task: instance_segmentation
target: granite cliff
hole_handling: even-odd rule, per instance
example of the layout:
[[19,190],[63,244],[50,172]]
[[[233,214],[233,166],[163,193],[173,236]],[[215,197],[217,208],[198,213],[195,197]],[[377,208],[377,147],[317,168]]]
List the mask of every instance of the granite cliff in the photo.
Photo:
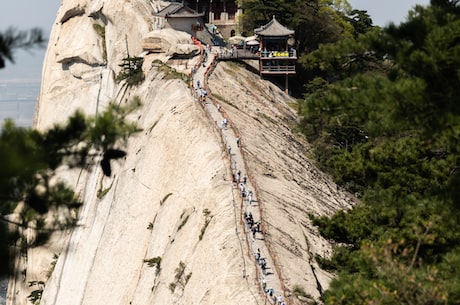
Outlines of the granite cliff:
[[[112,102],[122,104],[138,95],[144,105],[128,118],[137,122],[142,131],[130,137],[126,147],[127,157],[114,163],[111,177],[104,176],[100,168],[79,171],[62,168],[58,174],[75,188],[84,204],[78,217],[78,225],[71,232],[56,232],[46,246],[30,249],[25,258],[18,262],[19,270],[28,270],[10,279],[7,304],[26,304],[32,288],[26,286],[29,281],[46,281],[40,304],[169,304],[266,304],[266,295],[261,289],[264,278],[291,304],[309,304],[328,286],[332,275],[322,270],[313,259],[315,255],[329,255],[331,245],[318,235],[307,214],[325,215],[350,206],[353,199],[340,189],[308,159],[309,147],[293,130],[297,117],[290,106],[296,102],[276,86],[236,64],[219,62],[208,77],[209,104],[204,107],[197,100],[193,83],[185,81],[179,76],[189,75],[193,66],[200,66],[194,80],[204,76],[212,60],[203,68],[190,35],[170,29],[153,30],[152,14],[165,3],[143,0],[63,0],[53,27],[44,64],[41,91],[36,111],[35,128],[42,129],[63,121],[78,108],[94,116]],[[256,195],[256,204],[264,234],[257,239],[276,279],[264,277],[254,259],[254,240],[250,239],[242,217],[245,204],[231,178],[236,169],[248,175]],[[226,141],[210,111],[218,102],[222,107],[222,112],[230,121],[229,131],[239,136],[242,144],[239,153],[245,160],[236,167],[225,148]],[[115,81],[122,60],[128,56],[144,57],[143,69],[145,80],[134,88]],[[143,46],[157,42],[161,47],[153,53],[146,52]],[[310,297],[298,297],[293,290],[303,290]],[[52,269],[54,253],[58,257]]]

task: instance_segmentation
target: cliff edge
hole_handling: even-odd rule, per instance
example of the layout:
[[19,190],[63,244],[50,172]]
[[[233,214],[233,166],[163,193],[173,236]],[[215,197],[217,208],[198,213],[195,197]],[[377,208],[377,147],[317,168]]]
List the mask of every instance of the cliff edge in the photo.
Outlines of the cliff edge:
[[[244,69],[241,64],[219,63],[212,69],[208,79],[208,102],[219,106],[229,121],[229,127],[240,139],[245,166],[235,169],[225,147],[219,125],[198,100],[191,82],[184,81],[183,75],[190,75],[192,68],[199,65],[201,57],[194,55],[194,43],[190,35],[170,29],[156,30],[152,28],[152,13],[163,4],[144,0],[63,0],[51,36],[44,64],[41,92],[36,111],[35,128],[42,129],[63,121],[78,108],[90,115],[96,115],[111,102],[122,104],[138,95],[144,104],[129,119],[137,122],[142,131],[130,137],[126,146],[127,157],[113,164],[112,177],[105,177],[100,167],[79,171],[62,168],[59,175],[74,187],[84,203],[73,231],[56,232],[46,246],[29,249],[26,257],[18,262],[19,270],[28,270],[24,274],[18,273],[10,281],[7,304],[27,304],[27,296],[32,290],[26,284],[31,281],[45,281],[45,287],[40,304],[156,304],[264,304],[268,301],[261,287],[264,279],[254,258],[254,249],[243,218],[244,204],[232,178],[234,170],[240,170],[251,179],[262,226],[262,242],[276,272],[283,296],[289,304],[304,304],[318,298],[323,290],[327,288],[332,275],[318,268],[313,255],[328,255],[331,245],[319,235],[308,219],[308,214],[326,215],[351,206],[352,198],[341,190],[308,159],[309,147],[294,131],[296,113],[290,107],[295,101],[275,85]],[[121,61],[128,56],[143,56],[145,80],[137,87],[129,87],[123,82],[115,81]],[[168,40],[161,52],[150,53],[143,50],[142,44],[145,37],[163,39]],[[296,288],[304,290],[310,298],[298,298],[293,292]],[[177,56],[177,50],[185,50],[186,56]]]

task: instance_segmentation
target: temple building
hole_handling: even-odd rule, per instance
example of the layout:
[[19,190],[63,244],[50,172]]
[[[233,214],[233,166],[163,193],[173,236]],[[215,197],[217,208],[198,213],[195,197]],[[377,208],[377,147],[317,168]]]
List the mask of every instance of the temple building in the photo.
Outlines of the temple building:
[[296,74],[295,67],[297,56],[296,51],[293,47],[294,43],[294,35],[295,31],[287,28],[279,23],[273,15],[273,19],[265,25],[254,30],[254,32],[259,39],[259,49],[260,53],[259,66],[259,71],[261,75],[285,75],[285,89],[288,93],[288,76]]
[[154,28],[158,28],[171,27],[175,29],[187,32],[195,36],[200,36],[198,32],[203,30],[203,26],[208,26],[207,30],[212,34],[218,34],[225,39],[235,35],[239,34],[239,30],[238,19],[242,12],[236,0],[195,0],[193,1],[178,2],[176,1],[165,1],[166,5],[158,3],[156,8],[157,12],[154,15]]
[[178,2],[172,2],[158,12],[154,14],[154,28],[157,29],[168,27],[173,28],[177,30],[186,32],[196,37],[197,31],[202,31],[204,26],[203,23],[203,19],[204,13],[199,13],[187,6],[182,3]]
[[[211,31],[218,32],[225,38],[227,38],[239,34],[240,31],[238,23],[238,18],[242,11],[239,4],[239,1],[231,0],[196,0],[195,7],[195,11],[205,13],[204,18],[204,22],[210,25]],[[189,6],[194,7],[193,2],[189,2]]]

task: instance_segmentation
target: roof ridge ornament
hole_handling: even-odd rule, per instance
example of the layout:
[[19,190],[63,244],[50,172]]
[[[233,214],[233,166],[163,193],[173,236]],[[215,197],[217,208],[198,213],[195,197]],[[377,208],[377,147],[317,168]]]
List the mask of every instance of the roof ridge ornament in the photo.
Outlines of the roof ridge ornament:
[[271,20],[266,24],[261,26],[261,27],[254,29],[254,33],[260,36],[273,37],[281,37],[290,36],[294,35],[295,31],[288,28],[277,21],[275,15],[273,15],[273,19]]

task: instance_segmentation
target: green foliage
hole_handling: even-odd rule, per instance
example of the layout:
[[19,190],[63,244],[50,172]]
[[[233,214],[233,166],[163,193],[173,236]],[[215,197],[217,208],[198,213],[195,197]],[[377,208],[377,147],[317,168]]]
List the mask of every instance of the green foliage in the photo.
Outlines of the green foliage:
[[161,270],[161,262],[162,258],[158,256],[150,259],[144,259],[144,262],[148,264],[149,267],[156,267],[156,273],[158,274]]
[[187,75],[183,73],[179,72],[170,66],[164,63],[160,60],[157,60],[153,61],[152,66],[158,67],[157,68],[159,72],[164,74],[164,78],[167,79],[178,79],[183,80],[187,84],[189,80]]
[[104,61],[107,62],[107,49],[106,42],[105,27],[95,23],[94,25],[93,23],[93,27],[96,32],[102,39],[103,57]]
[[354,30],[354,35],[355,39],[359,34],[364,34],[371,28],[373,23],[372,20],[367,12],[368,11],[353,9],[346,18],[347,21],[353,26]]
[[53,259],[50,265],[50,267],[48,271],[47,272],[47,278],[50,278],[55,268],[57,261],[59,257],[56,253],[54,254],[53,255]]
[[308,294],[307,294],[303,287],[297,284],[293,286],[292,291],[294,295],[298,297],[298,296],[307,297],[312,297]]
[[125,80],[128,86],[130,87],[139,85],[145,78],[144,74],[142,70],[143,58],[141,57],[126,57],[119,66],[122,68],[120,72],[116,77],[116,81],[119,82]]
[[[364,66],[374,66],[375,62],[374,56],[385,55],[367,52],[367,38],[362,41],[361,45],[355,45],[357,38],[373,30],[372,21],[366,11],[354,10],[346,0],[320,0],[306,1],[302,0],[288,1],[271,0],[267,1],[256,0],[242,1],[243,12],[241,21],[244,34],[251,35],[253,30],[268,23],[274,16],[283,25],[295,31],[293,45],[296,50],[299,64],[296,68],[297,73],[290,85],[291,90],[297,95],[301,96],[303,84],[316,76],[320,76],[328,80],[338,78]],[[341,72],[336,74],[331,70],[332,66]],[[342,47],[334,47],[337,42],[343,43]],[[344,64],[343,68],[340,64]]]
[[[361,304],[369,300],[379,300],[377,304],[459,304],[448,295],[455,290],[458,296],[458,284],[451,285],[448,280],[456,277],[455,273],[445,270],[448,273],[442,275],[439,266],[428,265],[423,268],[415,268],[412,263],[415,254],[413,250],[404,246],[404,241],[395,242],[390,239],[381,243],[364,244],[361,251],[363,255],[361,263],[367,265],[372,274],[361,272],[340,274],[341,281],[334,280],[331,284],[331,289],[326,292],[323,297],[326,304]],[[445,264],[440,264],[442,269]]]
[[[40,246],[45,244],[48,240],[51,234],[51,230],[50,230],[45,227],[46,223],[44,218],[40,216],[35,216],[34,223],[35,221],[35,227],[36,235],[34,240],[29,245],[29,246],[34,247]],[[77,220],[73,221],[66,220],[66,221],[71,223],[75,223],[76,221]]]
[[100,188],[97,192],[97,197],[98,199],[102,199],[110,190],[113,184],[113,180],[112,183],[109,187],[108,187],[104,189]]
[[[36,240],[29,244],[21,234],[10,229],[10,234],[5,233],[6,227],[0,227],[0,236],[8,236],[7,243],[14,244],[19,240],[21,254],[25,253],[28,247],[44,244],[53,231],[69,228],[75,224],[76,220],[73,216],[82,203],[75,195],[73,190],[63,182],[55,179],[55,170],[60,166],[65,165],[69,167],[90,168],[96,154],[104,155],[101,166],[106,174],[110,168],[110,160],[126,154],[118,148],[129,135],[137,131],[136,124],[127,122],[127,115],[139,106],[140,100],[137,98],[123,106],[112,104],[95,118],[87,117],[81,112],[77,112],[69,118],[66,124],[57,124],[48,130],[42,132],[32,129],[17,127],[9,120],[5,121],[0,133],[0,158],[3,158],[2,169],[0,173],[0,220],[16,225],[16,228],[30,228],[36,230]],[[58,221],[59,217],[43,217],[48,213],[57,213],[58,208],[60,213],[70,215],[63,220]],[[11,214],[15,208],[19,216],[19,221],[15,222],[8,219],[5,215]],[[2,260],[1,270],[6,271],[8,267],[8,260]],[[24,202],[21,209],[16,209],[18,202]],[[55,219],[54,223],[44,221],[48,218]]]
[[391,64],[381,61],[385,54],[383,51],[371,50],[375,40],[379,38],[382,34],[381,28],[371,28],[364,33],[353,37],[347,37],[336,42],[319,45],[317,49],[307,54],[303,54],[298,61],[306,71],[329,80],[339,80],[368,71],[383,70],[391,69]]
[[203,210],[203,214],[205,217],[205,222],[200,232],[199,239],[200,240],[202,240],[203,237],[207,227],[212,219],[211,211],[209,209],[205,209]]
[[117,141],[125,141],[130,135],[139,131],[139,130],[136,124],[127,121],[127,116],[142,105],[140,98],[136,96],[127,104],[123,106],[110,103],[106,110],[93,119],[89,119],[90,127],[86,134],[89,139],[91,144],[106,149],[115,145]]
[[412,113],[410,118],[415,119],[428,126],[442,129],[451,123],[451,114],[458,115],[460,111],[458,91],[459,80],[458,75],[460,45],[458,43],[460,36],[460,21],[458,17],[458,8],[447,10],[436,7],[431,7],[427,9],[418,8],[417,13],[408,22],[401,25],[399,29],[392,27],[388,30],[393,36],[392,45],[396,50],[389,54],[394,57],[404,59],[397,62],[405,72],[416,77],[423,79],[427,83],[426,98],[423,104],[418,104],[420,112]]
[[214,97],[219,100],[223,102],[227,102],[227,100],[225,98],[218,94],[213,94],[213,98]]
[[169,284],[169,288],[173,294],[175,290],[178,286],[183,290],[191,277],[192,273],[186,274],[185,273],[186,265],[184,262],[180,261],[179,265],[175,270],[175,272],[174,281]]
[[426,7],[417,6],[406,21],[399,26],[391,25],[384,29],[375,29],[337,43],[323,46],[301,59],[318,77],[307,83],[300,127],[315,148],[315,154],[321,167],[330,173],[339,184],[355,194],[362,201],[350,210],[341,211],[330,217],[310,217],[323,236],[337,243],[330,259],[316,257],[320,265],[339,273],[323,296],[324,304],[458,304],[460,287],[458,281],[460,270],[456,267],[448,269],[447,264],[455,264],[460,258],[460,228],[458,155],[460,151],[460,81],[458,74],[460,67],[459,41],[460,37],[460,9],[457,2],[439,0]]
[[43,36],[43,31],[38,28],[33,28],[27,31],[20,31],[14,28],[8,28],[4,33],[0,32],[0,69],[5,67],[5,60],[9,60],[10,62],[14,63],[14,52],[18,49],[30,49],[34,47],[45,47],[46,40]]
[[245,33],[249,35],[254,29],[264,25],[270,21],[274,15],[278,21],[289,28],[295,30],[295,46],[299,54],[306,54],[318,48],[321,44],[330,43],[365,32],[372,26],[372,21],[367,13],[363,11],[352,10],[348,1],[340,0],[331,1],[325,0],[303,1],[304,0],[288,1],[271,0],[267,1],[251,0],[242,2],[242,7],[244,12],[242,22]]
[[[368,209],[364,206],[358,206],[354,208],[352,212],[339,211],[333,216],[335,221],[331,222],[328,217],[313,218],[313,224],[320,227],[320,233],[325,237],[337,241],[338,243],[353,244],[359,244],[363,238],[368,238],[375,232],[376,228],[372,227],[375,225],[371,220],[371,216]],[[358,223],[360,225],[354,225]]]
[[46,284],[42,281],[32,281],[30,282],[29,283],[29,287],[35,286],[39,287],[37,289],[32,291],[30,295],[27,297],[30,302],[35,305],[40,304],[40,302],[43,292],[45,285]]
[[211,211],[209,209],[205,208],[203,211],[203,215],[207,218],[211,216]]

